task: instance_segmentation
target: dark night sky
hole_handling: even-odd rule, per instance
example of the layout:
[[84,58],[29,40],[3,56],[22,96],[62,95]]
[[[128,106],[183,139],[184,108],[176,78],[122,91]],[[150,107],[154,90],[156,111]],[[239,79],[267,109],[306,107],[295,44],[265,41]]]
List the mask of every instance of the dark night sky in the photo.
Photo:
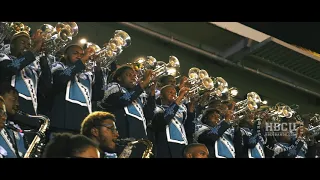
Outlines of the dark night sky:
[[318,53],[320,53],[320,22],[239,22],[241,23],[252,28],[267,34],[281,40],[290,44],[294,44],[309,49]]

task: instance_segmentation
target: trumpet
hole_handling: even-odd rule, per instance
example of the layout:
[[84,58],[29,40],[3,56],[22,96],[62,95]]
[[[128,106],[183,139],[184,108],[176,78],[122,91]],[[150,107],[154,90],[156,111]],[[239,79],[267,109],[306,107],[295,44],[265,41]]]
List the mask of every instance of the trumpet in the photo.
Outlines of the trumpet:
[[180,68],[180,64],[179,59],[174,56],[169,56],[169,60],[168,64],[162,61],[157,61],[156,66],[153,70],[154,74],[155,77],[158,78],[164,75],[171,75],[175,77],[179,76],[179,73],[178,68]]
[[247,98],[244,100],[240,101],[235,104],[235,106],[236,112],[235,110],[234,115],[243,116],[243,118],[245,114],[249,112],[252,112],[258,109],[261,102],[261,98],[260,97],[257,93],[253,92],[251,92],[247,94]]
[[98,52],[102,50],[101,49],[97,44],[91,42],[87,42],[84,46],[84,49],[90,48],[93,49],[93,53],[90,55],[90,59],[85,63],[85,71],[88,72],[94,72],[94,68],[97,64],[97,63],[93,56],[98,53]]
[[132,65],[133,69],[137,72],[138,78],[139,79],[141,79],[143,76],[146,70],[150,69],[154,69],[156,66],[157,62],[156,58],[155,58],[152,56],[148,56],[145,58],[141,57],[136,59],[131,65]]
[[91,42],[86,43],[84,46],[85,49],[90,47],[94,49],[94,53],[91,54],[91,61],[87,63],[88,68],[87,66],[88,71],[92,71],[94,67],[98,63],[104,68],[109,69],[109,67],[115,60],[116,62],[116,56],[120,55],[123,51],[123,49],[129,47],[131,44],[131,38],[125,31],[119,30],[115,30],[113,38],[110,39],[108,43],[105,44],[102,48],[99,46]]
[[228,101],[232,100],[232,98],[236,97],[238,95],[238,91],[237,88],[233,87],[229,88],[224,94],[223,92],[221,98],[220,96],[221,101]]
[[44,53],[55,56],[55,54],[71,42],[73,37],[74,37],[78,34],[79,28],[78,30],[78,25],[74,22],[58,22],[55,27],[49,24],[44,24],[39,28],[41,31],[41,35],[44,40],[44,42],[45,52],[42,53]]
[[209,76],[206,70],[200,70],[199,68],[193,67],[189,69],[188,76],[188,81],[191,85],[199,83],[199,81],[200,81],[205,78],[209,77]]

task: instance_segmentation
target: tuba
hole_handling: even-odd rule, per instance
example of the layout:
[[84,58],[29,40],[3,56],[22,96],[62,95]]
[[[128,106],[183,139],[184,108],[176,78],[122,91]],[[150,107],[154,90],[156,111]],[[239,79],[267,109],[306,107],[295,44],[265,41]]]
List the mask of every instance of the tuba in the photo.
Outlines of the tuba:
[[29,117],[30,118],[35,118],[41,121],[41,125],[35,137],[29,146],[25,155],[24,158],[40,158],[44,147],[45,147],[45,139],[46,135],[45,134],[48,129],[50,125],[50,119],[47,117],[43,115],[34,115],[36,116],[30,115],[21,111],[18,111],[18,114]]
[[122,153],[119,156],[119,158],[129,158],[132,152],[132,148],[133,148],[135,144],[141,143],[145,145],[146,146],[146,150],[144,152],[142,156],[142,158],[150,158],[151,155],[153,155],[152,151],[153,145],[151,141],[146,139],[143,139],[135,140],[132,138],[128,138],[126,139],[118,139],[116,142],[118,145],[124,142],[128,142]]

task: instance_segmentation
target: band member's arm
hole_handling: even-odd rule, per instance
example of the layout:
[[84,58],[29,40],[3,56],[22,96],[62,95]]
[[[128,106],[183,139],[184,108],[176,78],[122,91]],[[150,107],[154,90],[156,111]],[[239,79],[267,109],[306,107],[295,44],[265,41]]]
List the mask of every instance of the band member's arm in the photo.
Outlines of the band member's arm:
[[186,120],[184,124],[184,126],[187,138],[189,139],[193,139],[193,135],[195,132],[195,125],[194,121],[196,116],[195,107],[195,103],[189,103],[187,106],[187,111]]
[[39,83],[38,85],[39,91],[38,91],[41,96],[44,97],[48,96],[51,91],[52,87],[52,75],[51,70],[49,66],[48,61],[46,56],[42,56],[44,57],[40,57],[40,66],[41,70],[39,79]]
[[94,72],[94,76],[95,80],[93,85],[92,88],[92,101],[99,101],[103,98],[104,94],[103,86],[104,86],[103,78],[103,73],[101,67],[95,67]]
[[145,105],[143,109],[145,117],[147,121],[147,124],[151,123],[149,121],[153,119],[154,115],[155,115],[156,103],[155,95],[153,94],[152,96],[152,94],[148,96],[146,105]]
[[115,106],[121,108],[127,106],[133,102],[135,100],[142,94],[143,90],[140,85],[141,84],[136,85],[129,93],[129,91],[125,91],[118,83],[110,83],[107,88],[107,89],[104,93],[104,97],[101,102],[101,107],[104,108],[108,105]]
[[245,145],[245,141],[248,140],[246,136],[242,134],[241,130],[239,126],[238,126],[234,128],[234,136],[233,141],[235,149],[236,156],[240,156],[241,157],[245,152],[244,153],[243,148]]
[[11,60],[10,59],[7,55],[3,54],[0,54],[0,71],[3,77],[10,77],[16,74],[22,70],[22,69],[36,60],[34,55],[33,52],[29,51],[26,51],[23,55],[22,57]]
[[109,74],[113,74],[111,73],[115,72],[116,68],[117,70],[117,65],[115,61],[113,62],[112,62],[110,66],[110,70]]
[[162,129],[171,122],[171,121],[174,117],[179,108],[179,105],[174,102],[164,111],[162,111],[162,109],[157,108],[156,113],[155,111],[155,116],[152,121],[152,125],[153,129],[158,130]]
[[199,136],[198,141],[199,143],[203,143],[207,145],[214,145],[213,143],[219,139],[225,132],[226,130],[230,128],[230,124],[223,120],[216,126],[212,128],[212,129],[205,132],[200,135]]
[[296,140],[294,144],[295,144],[294,146],[289,148],[289,150],[282,152],[279,154],[280,156],[285,157],[298,158],[296,157],[304,158],[305,156],[305,151],[307,148],[305,141],[299,138],[299,139]]
[[62,87],[64,88],[71,79],[78,73],[84,70],[85,68],[85,66],[80,59],[76,61],[75,64],[65,69],[59,64],[56,65],[57,67],[54,66],[52,69],[54,87]]
[[253,130],[252,135],[251,135],[246,143],[248,144],[248,148],[252,149],[253,148],[254,148],[259,141],[262,142],[264,142],[263,135],[262,129],[260,125],[261,121],[259,123],[259,120],[257,121],[255,121]]

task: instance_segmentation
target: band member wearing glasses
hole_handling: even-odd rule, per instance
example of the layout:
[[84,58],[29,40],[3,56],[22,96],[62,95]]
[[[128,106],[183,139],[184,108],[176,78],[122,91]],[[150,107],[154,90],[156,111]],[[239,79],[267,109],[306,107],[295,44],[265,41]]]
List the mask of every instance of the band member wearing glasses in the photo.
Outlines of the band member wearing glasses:
[[100,153],[98,147],[98,145],[93,141],[87,137],[83,135],[74,135],[70,133],[55,133],[52,138],[48,143],[46,147],[42,156],[44,158],[100,158]]
[[[107,89],[105,92],[104,97],[99,106],[102,111],[110,112],[117,117],[116,125],[119,132],[120,138],[131,138],[140,139],[142,138],[147,139],[146,127],[148,123],[152,118],[154,113],[155,105],[155,92],[151,91],[145,103],[144,99],[141,94],[143,93],[146,88],[148,88],[151,81],[152,75],[152,70],[147,70],[144,75],[143,79],[141,81],[137,81],[137,77],[136,73],[132,67],[127,65],[124,65],[117,69],[114,73],[112,82],[108,84]],[[133,151],[130,158],[141,158],[146,147],[142,144],[137,144],[136,148]]]
[[91,139],[98,144],[99,144],[101,157],[106,158],[117,158],[116,149],[116,145],[115,143],[119,136],[115,123],[116,120],[114,115],[107,112],[97,111],[88,115],[84,120],[81,125],[81,128],[80,133]]
[[232,120],[232,116],[233,112],[230,110],[225,111],[227,112],[222,112],[216,109],[207,109],[204,113],[203,118],[202,116],[201,123],[205,124],[200,128],[199,128],[195,134],[195,139],[198,143],[202,143],[206,145],[209,150],[211,157],[216,158],[235,158],[235,150],[233,142],[233,132],[231,128],[230,121]]
[[192,134],[188,130],[193,128],[188,127],[193,125],[192,121],[193,121],[195,117],[194,108],[194,102],[188,104],[189,108],[187,108],[182,102],[186,94],[190,89],[184,86],[180,91],[178,97],[176,91],[175,87],[171,85],[167,85],[162,88],[160,97],[162,105],[157,107],[154,118],[152,121],[152,129],[154,130],[155,134],[156,158],[183,158],[182,153],[184,148],[188,143],[187,134]]
[[85,65],[94,52],[93,48],[88,48],[84,50],[78,45],[73,44],[65,48],[64,56],[60,61],[55,63],[52,65],[53,85],[54,88],[52,94],[53,100],[52,110],[50,115],[51,123],[51,130],[57,132],[66,132],[79,133],[81,123],[86,116],[92,112],[92,101],[96,101],[103,98],[102,84],[103,84],[101,69],[100,67],[95,67],[94,72],[85,72],[86,67]]
[[183,154],[184,158],[209,158],[209,152],[207,148],[204,144],[198,143],[191,143],[193,144],[188,144],[184,149]]
[[19,158],[23,157],[26,152],[25,143],[24,144],[23,134],[20,133],[6,127],[3,125],[6,123],[11,127],[15,128],[13,129],[19,130],[20,128],[11,121],[8,119],[14,115],[17,109],[19,103],[18,100],[18,94],[17,90],[8,84],[6,83],[2,83],[0,87],[0,143],[0,153],[2,157],[7,158]]

